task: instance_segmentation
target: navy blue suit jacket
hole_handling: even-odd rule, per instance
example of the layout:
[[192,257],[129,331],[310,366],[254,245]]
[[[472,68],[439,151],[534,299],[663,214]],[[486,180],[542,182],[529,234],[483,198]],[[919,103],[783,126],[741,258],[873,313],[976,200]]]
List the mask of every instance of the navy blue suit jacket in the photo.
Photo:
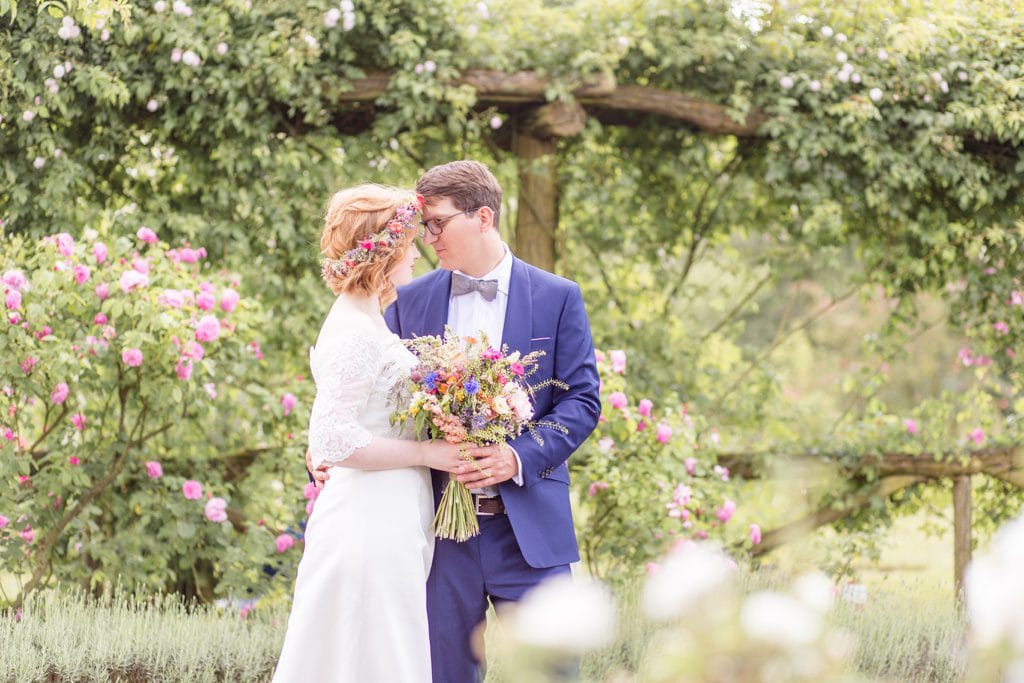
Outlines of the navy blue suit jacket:
[[[592,432],[600,415],[599,382],[590,328],[579,287],[575,283],[514,259],[502,341],[511,351],[529,352],[543,350],[538,370],[528,378],[533,385],[551,377],[569,385],[568,391],[549,386],[537,392],[534,399],[535,421],[551,421],[564,426],[569,433],[539,427],[544,442],[542,446],[527,432],[510,442],[520,456],[524,485],[520,486],[510,481],[498,485],[514,534],[526,561],[533,567],[542,568],[566,564],[580,559],[571,515],[567,459]],[[451,271],[438,269],[398,289],[398,299],[384,313],[389,328],[403,338],[443,334],[447,319],[451,280]],[[448,479],[447,473],[432,471],[435,506]]]

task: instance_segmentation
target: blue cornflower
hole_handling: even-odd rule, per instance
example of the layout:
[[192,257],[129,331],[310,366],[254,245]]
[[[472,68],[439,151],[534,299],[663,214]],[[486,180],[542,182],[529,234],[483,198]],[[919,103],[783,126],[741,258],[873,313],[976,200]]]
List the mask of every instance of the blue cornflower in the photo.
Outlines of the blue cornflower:
[[471,396],[478,392],[480,388],[478,381],[475,378],[471,377],[464,383],[464,389],[467,394]]
[[439,377],[436,371],[431,371],[423,378],[422,382],[424,386],[431,390],[437,390],[437,382]]

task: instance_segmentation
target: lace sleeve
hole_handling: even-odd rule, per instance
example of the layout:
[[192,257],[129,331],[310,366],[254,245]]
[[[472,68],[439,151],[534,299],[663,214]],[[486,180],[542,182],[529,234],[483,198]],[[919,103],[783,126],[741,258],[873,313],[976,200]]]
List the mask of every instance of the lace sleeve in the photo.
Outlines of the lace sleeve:
[[379,364],[381,349],[379,343],[358,332],[351,331],[335,335],[321,342],[311,353],[311,368],[316,379],[316,394],[311,411],[309,431],[309,445],[314,468],[325,462],[340,462],[371,441],[373,435],[359,423],[358,419],[371,394],[376,374],[373,369]]

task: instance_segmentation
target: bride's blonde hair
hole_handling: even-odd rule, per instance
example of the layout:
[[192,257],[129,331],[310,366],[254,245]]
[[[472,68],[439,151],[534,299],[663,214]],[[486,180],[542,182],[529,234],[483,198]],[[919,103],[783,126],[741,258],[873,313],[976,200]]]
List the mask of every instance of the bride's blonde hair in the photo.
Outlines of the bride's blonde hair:
[[[337,192],[330,200],[320,241],[321,255],[328,259],[341,259],[360,242],[381,231],[395,215],[396,210],[409,202],[410,191],[368,183]],[[382,306],[386,306],[397,298],[396,290],[388,275],[395,265],[401,262],[416,235],[417,230],[404,230],[392,248],[375,254],[372,260],[356,263],[345,276],[325,268],[324,278],[329,288],[336,294],[377,295]]]

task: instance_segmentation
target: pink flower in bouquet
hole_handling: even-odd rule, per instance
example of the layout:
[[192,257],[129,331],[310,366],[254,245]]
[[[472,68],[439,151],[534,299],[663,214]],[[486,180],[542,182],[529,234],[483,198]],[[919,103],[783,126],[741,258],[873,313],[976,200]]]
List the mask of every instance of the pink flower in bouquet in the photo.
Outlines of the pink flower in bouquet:
[[124,293],[128,293],[134,289],[148,286],[149,281],[146,275],[135,270],[130,270],[124,272],[121,276],[119,282],[121,288]]
[[504,392],[514,414],[518,420],[523,421],[529,420],[534,416],[534,411],[529,396],[525,390],[517,384],[510,383],[505,386]]
[[625,352],[621,350],[614,350],[610,352],[610,358],[613,372],[619,374],[624,374],[626,370],[627,358]]
[[161,463],[157,461],[147,461],[145,465],[147,476],[152,479],[158,479],[163,476],[163,472]]
[[73,279],[78,285],[82,285],[89,279],[91,272],[87,266],[80,264],[73,267]]
[[65,383],[59,383],[53,389],[50,396],[51,403],[58,405],[62,404],[66,399],[69,393],[69,386]]
[[20,291],[16,289],[11,289],[6,291],[5,304],[8,310],[15,310],[20,308],[22,304],[22,296]]
[[760,527],[756,524],[751,524],[749,528],[749,535],[750,539],[754,545],[760,544],[762,539],[762,533]]
[[623,392],[614,392],[608,396],[609,405],[616,409],[624,409],[628,402],[626,396]]
[[56,236],[56,240],[58,251],[62,256],[69,258],[73,256],[74,242],[73,238],[67,233],[61,233]]
[[733,501],[726,499],[721,507],[716,512],[716,518],[723,523],[728,522],[736,511],[736,505]]
[[666,444],[671,440],[672,434],[672,428],[668,425],[662,422],[658,427],[656,434],[656,438],[659,443]]
[[101,301],[106,300],[109,296],[109,285],[106,283],[101,283],[95,287],[95,293]]
[[217,339],[220,332],[220,325],[218,319],[214,316],[208,315],[200,319],[196,326],[195,337],[199,342],[209,342]]
[[489,348],[481,353],[480,357],[484,360],[498,360],[503,357],[501,352],[492,348]]
[[508,367],[512,373],[517,376],[521,376],[525,373],[525,369],[522,364],[517,363],[513,363]]
[[904,419],[902,423],[907,432],[912,435],[919,433],[919,426],[917,422],[913,419],[908,418]]
[[191,500],[199,500],[202,496],[203,492],[203,488],[201,484],[194,480],[187,480],[183,483],[182,492],[185,498]]
[[594,497],[601,491],[606,490],[609,486],[608,482],[602,481],[595,481],[590,484],[588,488],[588,497]]
[[27,280],[22,272],[18,270],[11,270],[4,273],[2,277],[3,284],[12,289],[21,290],[27,285]]
[[80,464],[80,459],[76,456],[70,456],[68,459],[69,464],[76,466]]
[[283,407],[284,415],[289,415],[297,404],[297,399],[294,395],[290,393],[286,393],[281,399],[281,404]]
[[71,422],[78,431],[83,431],[85,427],[87,422],[87,418],[83,414],[79,413],[74,413],[70,418]]
[[318,496],[321,490],[316,486],[314,482],[309,482],[304,486],[303,493],[305,499],[310,500],[315,500]]
[[208,500],[204,507],[204,514],[207,519],[212,522],[219,523],[226,521],[228,517],[226,511],[227,503],[223,498],[215,497]]
[[187,358],[181,358],[178,362],[175,367],[176,374],[179,380],[186,381],[190,379],[193,370],[192,361]]
[[94,317],[93,324],[99,326],[103,326],[108,324],[109,320],[105,314],[99,311]]
[[108,250],[106,245],[102,242],[97,242],[93,244],[92,252],[97,265],[104,263],[108,256]]
[[294,546],[294,540],[292,536],[288,534],[281,534],[275,538],[275,545],[277,553],[283,553]]
[[232,289],[225,289],[222,294],[220,302],[220,306],[223,311],[230,313],[236,308],[240,298],[238,293]]
[[214,296],[211,292],[201,291],[195,300],[198,308],[205,311],[209,311],[214,307],[216,300]]
[[645,398],[640,400],[638,407],[638,413],[645,417],[651,417],[652,409],[654,404],[650,400]]
[[143,226],[137,231],[136,235],[138,239],[148,244],[154,244],[159,240],[156,234],[150,227]]
[[976,428],[969,433],[969,439],[977,445],[981,445],[985,441],[986,437],[985,432],[980,428]]
[[122,360],[127,367],[138,367],[142,364],[143,358],[143,354],[141,350],[137,348],[127,348],[122,351]]

